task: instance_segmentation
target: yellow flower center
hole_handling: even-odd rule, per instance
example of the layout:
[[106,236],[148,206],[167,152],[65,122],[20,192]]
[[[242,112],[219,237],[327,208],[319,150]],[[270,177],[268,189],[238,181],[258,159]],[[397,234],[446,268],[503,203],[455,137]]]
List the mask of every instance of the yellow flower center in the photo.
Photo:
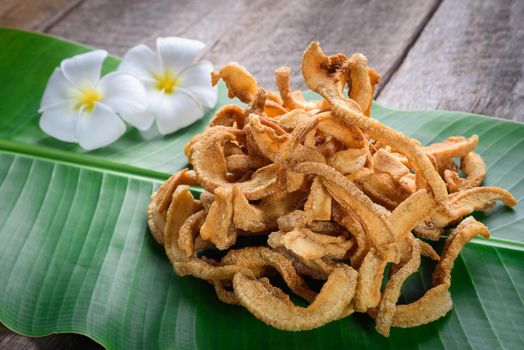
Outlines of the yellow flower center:
[[169,70],[165,70],[162,74],[155,75],[156,83],[156,88],[161,91],[164,91],[164,93],[169,94],[173,93],[176,88],[179,84],[179,82],[176,76]]
[[89,112],[93,110],[96,102],[102,100],[102,94],[97,90],[91,87],[86,87],[79,91],[79,92],[75,97],[77,101],[76,106],[75,104],[75,109],[82,109]]

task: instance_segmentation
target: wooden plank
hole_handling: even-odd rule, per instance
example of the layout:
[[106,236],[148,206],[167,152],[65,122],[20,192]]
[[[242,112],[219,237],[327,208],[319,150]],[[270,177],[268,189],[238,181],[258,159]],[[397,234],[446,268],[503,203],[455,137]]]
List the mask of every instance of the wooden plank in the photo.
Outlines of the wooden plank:
[[469,0],[461,1],[445,0],[436,12],[396,73],[379,95],[378,100],[388,106],[406,109],[443,109],[464,111],[489,115],[524,122],[524,1],[512,1],[490,0],[485,1]]
[[343,51],[349,53],[359,50],[369,57],[371,65],[375,67],[386,77],[392,72],[432,12],[440,0],[426,0],[422,1],[400,0],[395,2],[376,0],[364,2],[359,0],[343,1],[292,0],[284,2],[278,1],[216,1],[212,3],[205,1],[159,1],[151,2],[146,0],[124,1],[95,0],[86,2],[51,29],[50,33],[91,45],[108,49],[112,53],[121,55],[130,47],[140,42],[153,44],[154,37],[176,35],[198,38],[210,45],[206,57],[220,66],[234,59],[253,72],[265,87],[273,83],[273,70],[282,65],[290,65],[293,69],[293,82],[295,87],[305,88],[298,70],[302,52],[311,40],[319,40],[327,52]]
[[73,334],[59,334],[36,338],[26,337],[12,332],[4,326],[0,324],[0,349],[7,350],[53,350],[57,349],[68,350],[85,350],[89,349],[94,350],[99,349],[103,349],[102,347],[87,337]]
[[0,3],[0,26],[16,27],[30,30],[41,31],[45,31],[63,16],[80,4],[84,0],[2,0]]

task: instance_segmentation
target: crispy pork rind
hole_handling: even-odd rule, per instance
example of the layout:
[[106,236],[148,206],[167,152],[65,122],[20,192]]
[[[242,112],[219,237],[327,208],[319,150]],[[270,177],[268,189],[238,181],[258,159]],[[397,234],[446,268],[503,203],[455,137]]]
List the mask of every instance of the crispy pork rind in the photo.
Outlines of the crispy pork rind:
[[253,76],[243,67],[236,62],[232,62],[222,68],[220,71],[211,73],[211,81],[213,86],[215,86],[221,78],[224,81],[228,89],[228,97],[231,98],[238,97],[243,102],[248,104],[254,101],[258,91],[258,87],[257,82]]
[[437,208],[437,204],[433,197],[425,190],[420,190],[414,193],[399,205],[395,209],[391,214],[388,219],[391,225],[394,234],[402,252],[408,252],[412,250],[408,246],[411,242],[410,236],[411,231],[421,222],[423,222],[430,217],[433,212]]
[[205,210],[200,210],[187,218],[179,230],[178,239],[178,247],[185,252],[186,257],[191,257],[195,255],[195,240],[198,236],[200,229],[204,222],[207,214]]
[[374,170],[380,172],[389,174],[394,180],[399,181],[405,176],[409,174],[409,168],[402,163],[398,156],[390,152],[383,148],[382,148],[373,153],[374,166]]
[[435,269],[433,276],[433,288],[427,291],[422,298],[410,304],[404,305],[397,305],[396,311],[391,326],[404,328],[408,327],[412,327],[428,323],[440,318],[447,314],[452,309],[452,301],[448,290],[451,284],[451,272],[455,260],[466,243],[476,236],[481,235],[487,238],[489,234],[487,227],[472,217],[469,217],[462,221],[447,239],[441,258]]
[[338,203],[334,203],[332,212],[333,220],[345,228],[353,235],[356,243],[356,248],[348,254],[352,266],[358,269],[370,248],[370,242],[362,225],[356,218],[354,214],[350,211],[345,210],[342,206],[338,205]]
[[167,211],[173,200],[173,195],[176,189],[180,184],[193,185],[197,183],[196,176],[194,172],[188,169],[184,169],[175,174],[163,183],[157,191],[152,194],[148,209],[147,215],[148,217],[148,223],[152,234],[156,241],[163,244],[166,221]]
[[368,308],[372,308],[378,306],[381,296],[381,292],[380,290],[384,272],[387,262],[377,251],[373,246],[367,253],[362,262],[359,269],[357,287],[354,304],[355,311],[360,312],[366,312]]
[[362,169],[366,163],[367,159],[369,153],[367,149],[363,148],[358,148],[354,149],[350,148],[351,149],[342,150],[335,153],[328,159],[328,164],[336,169],[341,173],[345,175],[352,173],[356,173],[357,171]]
[[314,260],[322,258],[339,259],[343,259],[348,251],[353,245],[353,241],[344,238],[340,236],[330,236],[316,233],[306,228],[298,228],[288,232],[277,231],[270,234],[268,238],[268,244],[273,248],[283,247],[292,252],[297,256],[305,260]]
[[464,157],[474,149],[478,143],[478,136],[474,134],[471,138],[459,137],[450,137],[446,140],[439,143],[435,143],[424,148],[425,152],[430,155],[434,157],[438,164],[440,171],[447,163],[448,165],[449,160],[455,157]]
[[269,99],[266,99],[263,111],[264,111],[265,116],[266,115],[270,118],[274,118],[284,114],[287,113],[287,109],[282,105],[277,102],[274,101]]
[[287,133],[281,128],[279,124],[255,114],[249,114],[249,121],[246,127],[248,131],[248,142],[251,142],[251,147],[257,151],[260,154],[273,161],[277,158],[278,153],[281,152],[282,148],[289,137]]
[[304,209],[309,216],[311,220],[328,221],[331,219],[331,208],[332,198],[329,193],[325,187],[318,176],[313,181],[311,185],[310,192],[307,200],[304,206]]
[[232,305],[240,305],[240,303],[237,298],[234,292],[226,289],[224,285],[224,282],[219,280],[212,280],[212,283],[216,293],[217,297],[221,302]]
[[433,274],[433,285],[445,284],[449,287],[451,284],[451,272],[455,260],[464,246],[474,237],[481,234],[483,237],[488,238],[489,234],[487,227],[472,217],[468,217],[462,221],[452,233],[448,237],[442,253],[440,262],[437,265]]
[[369,238],[373,243],[374,246],[383,248],[394,242],[394,238],[388,221],[385,215],[385,209],[375,204],[349,180],[333,168],[321,163],[314,163],[304,162],[294,166],[293,170],[297,172],[316,175],[322,177],[322,182],[326,187],[331,196],[343,207],[347,210],[356,213]]
[[[325,56],[315,42],[304,53],[302,71],[307,85],[324,98],[320,101],[306,102],[300,92],[290,90],[290,68],[278,68],[274,75],[280,95],[260,88],[251,74],[235,62],[212,74],[213,84],[222,78],[228,87],[230,97],[237,97],[248,106],[244,109],[231,104],[220,108],[202,134],[194,136],[183,149],[194,170],[184,169],[166,180],[152,196],[148,208],[148,222],[153,236],[163,247],[177,275],[198,277],[212,284],[220,301],[230,304],[242,305],[262,321],[279,329],[297,331],[315,328],[355,312],[366,312],[376,320],[376,330],[387,337],[392,327],[412,327],[430,322],[444,316],[453,307],[449,291],[453,263],[463,246],[475,235],[488,236],[487,228],[468,215],[475,210],[489,210],[497,200],[511,207],[517,202],[509,192],[495,187],[480,187],[486,173],[484,161],[474,150],[479,137],[451,137],[441,142],[423,147],[419,142],[369,117],[375,84],[381,79],[362,54]],[[404,281],[419,269],[422,255],[437,261],[431,288],[418,300],[406,305],[398,304]],[[459,222],[440,255],[422,239],[438,240],[446,228]],[[307,307],[296,306],[286,290],[310,303]],[[203,186],[200,198],[194,199],[189,186]],[[321,289],[319,294],[308,285],[312,278]]]
[[240,265],[220,265],[215,262],[195,258],[182,261],[173,262],[174,271],[180,276],[192,276],[211,282],[216,280],[220,281],[231,280],[237,273],[241,273],[247,276],[262,276],[266,273],[265,266],[258,265],[255,267],[248,268]]
[[376,319],[376,328],[379,333],[385,336],[389,336],[389,330],[393,322],[396,310],[397,301],[401,293],[401,288],[405,280],[412,274],[418,270],[420,263],[421,248],[417,240],[413,236],[404,238],[409,242],[409,258],[402,264],[396,267],[396,271],[390,276],[383,293],[378,309],[378,313]]
[[218,249],[222,250],[226,249],[235,244],[237,237],[237,231],[233,224],[233,187],[221,187],[214,190],[215,199],[200,230],[200,236],[205,240],[212,242]]
[[374,71],[370,72],[368,65],[368,61],[366,57],[360,53],[356,53],[350,58],[349,83],[350,87],[349,92],[349,97],[354,100],[359,104],[361,110],[366,116],[370,116],[370,110],[372,102],[374,90],[374,85],[380,81],[380,76]]
[[234,187],[233,192],[233,207],[234,211],[233,216],[233,222],[236,228],[255,233],[274,229],[278,227],[277,219],[298,208],[303,205],[305,198],[305,194],[299,191],[291,193],[279,193],[274,195],[270,195],[261,200],[259,204],[250,204],[240,187]]
[[289,299],[275,294],[263,283],[258,280],[247,277],[240,273],[234,276],[233,281],[234,290],[241,304],[245,307],[256,317],[266,323],[278,329],[292,331],[299,331],[317,328],[331,321],[341,318],[349,307],[354,293],[356,282],[356,271],[347,265],[334,270],[313,302],[306,308],[293,305]]
[[186,254],[180,247],[178,243],[179,237],[179,232],[186,220],[192,215],[195,210],[195,204],[193,196],[189,190],[189,186],[185,185],[179,185],[176,189],[172,196],[173,200],[167,212],[166,220],[163,239],[165,249],[168,257],[172,263],[186,258]]
[[317,294],[309,288],[301,276],[297,274],[296,270],[290,258],[278,251],[273,250],[266,247],[250,247],[231,251],[221,260],[221,265],[233,265],[252,268],[253,267],[271,267],[278,271],[290,289],[297,295],[308,301],[313,301]]
[[209,124],[210,127],[218,126],[220,125],[230,127],[234,127],[239,129],[243,129],[244,125],[245,115],[244,110],[240,107],[236,105],[231,104],[223,106],[219,109],[211,120]]
[[279,90],[280,95],[283,102],[284,107],[290,110],[300,109],[306,111],[318,109],[322,109],[322,102],[313,102],[305,101],[301,95],[301,91],[292,91],[291,86],[290,77],[291,79],[291,69],[288,67],[279,67],[275,72],[275,82]]
[[362,113],[360,106],[352,100],[344,98],[340,84],[344,71],[344,64],[330,56],[325,56],[317,42],[312,42],[304,54],[302,64],[302,70],[306,83],[310,89],[318,93],[330,103],[333,114],[346,124],[356,126],[376,140],[392,146],[406,157],[416,172],[420,174],[431,189],[435,197],[439,202],[447,197],[447,190],[444,182],[425,153],[419,142],[409,138],[403,134],[375,120],[366,117]]
[[432,224],[436,227],[443,228],[467,215],[478,210],[489,210],[494,205],[496,201],[502,201],[504,205],[511,207],[516,205],[517,201],[510,192],[497,187],[477,187],[471,189],[462,191],[449,196],[447,200],[441,203],[430,219]]
[[395,314],[391,326],[402,328],[408,328],[418,326],[432,322],[446,315],[452,309],[452,302],[451,295],[446,285],[439,285],[427,291],[422,298],[412,303],[403,305],[397,305],[395,309]]
[[486,211],[490,209],[495,205],[496,201],[502,201],[503,204],[510,207],[514,206],[517,202],[511,193],[500,188],[494,187],[476,187],[451,194],[448,199],[440,203],[434,211],[429,219],[417,226],[415,230],[417,236],[423,238],[433,240],[438,240],[445,227],[458,221],[465,216],[470,214],[475,211]]
[[264,157],[256,155],[237,154],[233,154],[226,157],[226,163],[227,171],[231,173],[244,173],[250,170],[255,170],[259,168],[269,165],[268,160]]
[[190,160],[195,172],[199,183],[209,191],[213,191],[220,187],[228,187],[239,186],[248,199],[259,199],[274,193],[278,188],[277,177],[279,168],[277,164],[271,164],[255,171],[248,181],[237,183],[231,183],[227,177],[228,172],[226,159],[224,156],[224,146],[225,142],[235,140],[235,134],[233,129],[225,127],[215,127],[207,130],[200,139],[193,144]]
[[405,188],[389,174],[376,171],[371,171],[368,169],[363,169],[368,171],[357,172],[358,176],[353,179],[353,182],[368,196],[376,203],[390,210],[392,210],[409,197],[412,192],[408,189]]
[[480,186],[486,174],[486,166],[481,156],[473,151],[461,158],[460,167],[461,171],[465,174],[465,179],[459,176],[458,172],[448,169],[444,170],[444,176],[449,192],[453,193],[466,190]]

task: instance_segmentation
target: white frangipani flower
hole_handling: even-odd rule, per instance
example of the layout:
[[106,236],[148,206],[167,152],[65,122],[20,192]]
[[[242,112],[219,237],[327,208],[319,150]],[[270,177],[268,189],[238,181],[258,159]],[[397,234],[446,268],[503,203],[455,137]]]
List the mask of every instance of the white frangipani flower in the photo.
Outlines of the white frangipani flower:
[[168,134],[187,126],[204,116],[204,107],[213,108],[217,103],[217,93],[216,88],[211,86],[210,74],[213,69],[212,63],[205,61],[195,62],[196,57],[203,51],[204,44],[200,41],[176,37],[156,38],[157,53],[153,52],[149,47],[143,44],[137,45],[126,53],[117,71],[133,75],[143,83],[148,93],[148,105],[147,110],[141,113],[121,114],[123,118],[129,123],[141,130],[149,130],[155,118],[159,132],[164,135]]
[[124,123],[116,113],[123,114],[137,113],[145,110],[147,99],[147,94],[142,84],[133,76],[115,72],[106,75],[100,79],[102,65],[107,55],[106,50],[96,50],[66,59],[62,61],[60,67],[56,68],[49,80],[42,99],[40,110],[42,114],[40,121],[40,128],[49,135],[66,142],[78,142],[83,149],[90,150],[105,146],[113,142],[123,134],[126,128]]

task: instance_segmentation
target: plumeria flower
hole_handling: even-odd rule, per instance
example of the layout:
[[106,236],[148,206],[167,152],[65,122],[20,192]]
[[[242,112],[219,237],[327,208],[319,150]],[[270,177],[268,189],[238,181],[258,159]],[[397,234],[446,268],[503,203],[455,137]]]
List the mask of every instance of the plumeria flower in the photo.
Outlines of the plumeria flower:
[[40,128],[48,134],[62,141],[69,142],[78,142],[83,149],[90,150],[105,146],[113,142],[123,134],[126,128],[125,124],[116,113],[127,114],[142,112],[146,108],[147,94],[142,84],[133,76],[115,72],[106,75],[100,79],[102,65],[107,55],[106,50],[96,50],[66,59],[61,62],[60,67],[56,68],[49,80],[42,99],[40,110],[42,114],[40,121]]
[[133,75],[143,83],[148,93],[148,106],[145,112],[121,115],[127,122],[141,130],[149,130],[155,118],[158,130],[161,134],[166,135],[189,125],[202,117],[205,112],[205,107],[211,108],[215,106],[217,101],[217,89],[211,86],[210,74],[213,69],[212,63],[205,61],[195,62],[196,57],[203,51],[204,44],[200,41],[176,37],[167,37],[165,38],[157,38],[156,45],[157,49],[156,53],[144,44],[137,45],[126,53],[119,67],[118,71]]

